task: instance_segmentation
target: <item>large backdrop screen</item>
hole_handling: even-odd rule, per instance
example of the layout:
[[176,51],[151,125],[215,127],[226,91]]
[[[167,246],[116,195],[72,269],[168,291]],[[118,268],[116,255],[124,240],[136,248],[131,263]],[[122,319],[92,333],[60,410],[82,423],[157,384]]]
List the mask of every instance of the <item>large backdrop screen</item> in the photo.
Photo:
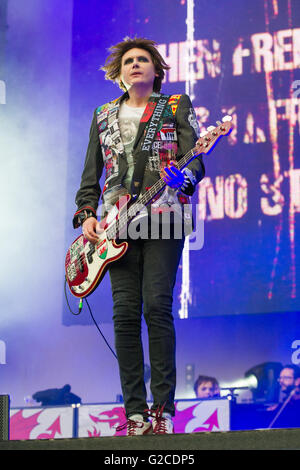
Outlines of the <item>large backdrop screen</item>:
[[[88,131],[94,108],[122,94],[116,86],[104,80],[104,73],[98,69],[104,62],[110,46],[128,36],[142,36],[155,40],[171,69],[166,76],[162,91],[169,93],[189,93],[202,131],[226,114],[232,115],[233,130],[230,136],[223,138],[209,156],[205,156],[206,174],[193,197],[196,231],[186,246],[179,269],[174,295],[174,316],[182,318],[221,315],[296,311],[300,308],[299,278],[299,243],[300,181],[299,143],[300,107],[300,10],[298,0],[254,0],[245,3],[238,0],[214,1],[202,0],[191,2],[184,0],[139,1],[135,0],[119,3],[74,0],[74,4],[70,120],[70,144],[68,206],[70,222],[75,211],[74,198],[79,185],[88,138]],[[101,306],[102,320],[111,321],[111,300],[108,275],[90,299],[94,307]],[[204,245],[197,244],[197,231],[201,229],[204,220]],[[67,235],[68,242],[78,235],[69,228]],[[64,317],[65,324],[74,321],[67,313]]]

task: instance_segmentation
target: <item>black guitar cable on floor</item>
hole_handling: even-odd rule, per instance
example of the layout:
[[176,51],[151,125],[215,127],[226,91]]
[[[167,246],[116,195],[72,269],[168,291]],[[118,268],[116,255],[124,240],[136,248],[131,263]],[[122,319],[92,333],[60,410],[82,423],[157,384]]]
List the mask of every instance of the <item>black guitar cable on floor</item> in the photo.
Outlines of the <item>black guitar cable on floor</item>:
[[[92,311],[88,302],[86,298],[84,296],[84,299],[86,303],[89,310],[90,315],[95,325],[103,339],[115,358],[117,359],[117,357],[114,351],[109,344],[96,321],[92,313]],[[78,312],[73,312],[70,306],[68,299],[66,286],[67,282],[66,278],[65,277],[64,290],[65,296],[68,308],[71,313],[76,316],[80,314],[82,310],[83,306],[83,299],[81,298],[79,302],[79,305]]]

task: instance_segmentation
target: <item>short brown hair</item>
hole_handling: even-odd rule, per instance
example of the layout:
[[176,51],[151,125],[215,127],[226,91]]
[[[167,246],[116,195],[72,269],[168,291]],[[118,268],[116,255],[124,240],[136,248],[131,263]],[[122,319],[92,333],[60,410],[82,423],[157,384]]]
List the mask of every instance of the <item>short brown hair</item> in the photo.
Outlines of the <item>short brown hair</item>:
[[199,375],[194,385],[194,390],[197,397],[197,395],[198,387],[203,383],[211,382],[214,389],[215,388],[219,387],[219,384],[216,378],[202,375]]
[[117,82],[120,88],[124,91],[127,91],[121,80],[118,80],[121,73],[121,64],[123,55],[132,48],[138,48],[146,50],[151,55],[155,70],[158,75],[154,80],[153,89],[156,92],[160,92],[162,81],[165,75],[164,71],[170,69],[157,49],[155,41],[144,38],[140,38],[136,37],[132,38],[126,37],[123,41],[110,47],[109,50],[111,53],[107,58],[105,64],[101,69],[106,72],[105,79]]

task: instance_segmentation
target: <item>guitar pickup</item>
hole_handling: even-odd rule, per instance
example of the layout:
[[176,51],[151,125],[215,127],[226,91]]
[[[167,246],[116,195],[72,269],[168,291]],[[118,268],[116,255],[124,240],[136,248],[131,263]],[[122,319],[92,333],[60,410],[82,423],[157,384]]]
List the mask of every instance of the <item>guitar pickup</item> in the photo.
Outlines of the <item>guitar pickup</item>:
[[89,248],[89,251],[87,253],[87,259],[89,264],[91,264],[93,261],[93,255],[95,252],[95,244],[94,246],[91,242],[89,245],[90,250]]
[[84,272],[85,256],[85,255],[83,252],[78,259],[77,261],[78,267],[80,271],[80,272]]

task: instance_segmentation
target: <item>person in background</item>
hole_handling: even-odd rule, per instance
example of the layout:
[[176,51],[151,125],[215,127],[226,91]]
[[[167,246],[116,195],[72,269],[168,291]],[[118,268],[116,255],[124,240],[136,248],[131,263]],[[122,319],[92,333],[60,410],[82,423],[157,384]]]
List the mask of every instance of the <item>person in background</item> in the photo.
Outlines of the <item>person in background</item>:
[[292,365],[293,366],[288,365],[283,368],[279,378],[279,382],[281,385],[281,401],[273,406],[268,408],[270,423],[268,427],[271,428],[300,428],[300,380],[299,367]]
[[299,379],[300,375],[300,370],[298,366],[291,364],[289,365],[284,366],[280,373],[278,380],[280,386],[279,399],[279,403],[283,403],[287,398],[288,396],[295,387],[296,385],[296,380]]
[[298,383],[300,378],[300,371],[299,367],[293,364],[289,364],[284,366],[281,371],[278,380],[279,386],[278,401],[272,405],[267,408],[267,411],[273,411],[286,401],[292,391],[297,387],[296,383]]
[[216,378],[202,375],[199,375],[194,385],[194,388],[195,394],[197,398],[205,399],[210,398],[216,398],[220,397],[220,391],[219,384]]
[[298,377],[295,381],[295,391],[293,396],[293,400],[300,400],[300,377]]

